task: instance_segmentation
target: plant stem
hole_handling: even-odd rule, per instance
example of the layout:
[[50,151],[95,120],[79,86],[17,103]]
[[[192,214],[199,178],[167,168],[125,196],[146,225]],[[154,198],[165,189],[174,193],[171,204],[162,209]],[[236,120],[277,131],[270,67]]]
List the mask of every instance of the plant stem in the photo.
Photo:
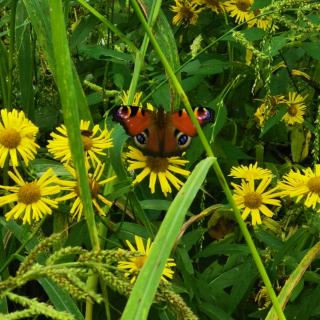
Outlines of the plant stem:
[[[215,158],[213,162],[213,168],[227,198],[233,209],[237,221],[241,230],[250,250],[259,272],[264,282],[271,300],[278,316],[280,320],[285,320],[284,314],[280,306],[270,280],[249,232],[242,218],[239,210],[233,198],[233,196],[218,162]],[[175,74],[157,42],[142,13],[136,0],[131,0],[132,5],[137,15],[149,37],[151,42],[161,61],[167,73],[181,98],[192,121],[197,130],[199,137],[208,157],[214,157],[214,154],[205,136],[201,127],[194,114],[189,100]]]
[[[134,68],[134,70],[129,89],[128,95],[128,99],[127,104],[131,106],[135,94],[138,82],[141,69],[143,65],[145,56],[148,46],[149,42],[149,38],[147,34],[145,34],[143,40],[141,47],[136,53]],[[148,20],[148,24],[150,28],[151,30],[153,26],[159,13],[161,5],[161,1],[153,1]]]

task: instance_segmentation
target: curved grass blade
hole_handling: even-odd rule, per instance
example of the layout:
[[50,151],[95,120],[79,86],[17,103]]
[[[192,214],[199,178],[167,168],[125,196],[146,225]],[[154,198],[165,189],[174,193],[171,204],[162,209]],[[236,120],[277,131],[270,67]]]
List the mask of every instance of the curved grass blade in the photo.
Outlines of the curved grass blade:
[[[284,309],[294,289],[298,284],[304,274],[309,267],[315,258],[316,259],[320,252],[320,242],[319,242],[311,248],[304,257],[296,268],[291,274],[287,280],[278,297],[279,303],[283,310]],[[272,307],[267,316],[264,320],[274,320],[278,319],[276,312],[274,307]]]
[[138,277],[122,316],[122,320],[131,320],[135,319],[140,320],[146,319],[160,280],[164,267],[169,256],[175,240],[184,221],[185,216],[198,191],[207,175],[209,169],[212,165],[214,157],[208,157],[197,165],[190,176],[173,201],[169,208],[165,218],[162,223],[154,242],[149,256]]

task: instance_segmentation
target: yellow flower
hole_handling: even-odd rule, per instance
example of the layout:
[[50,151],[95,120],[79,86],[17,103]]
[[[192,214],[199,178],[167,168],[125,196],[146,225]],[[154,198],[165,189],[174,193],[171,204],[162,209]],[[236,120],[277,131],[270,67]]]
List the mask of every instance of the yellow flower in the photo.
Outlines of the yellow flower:
[[261,11],[258,9],[253,12],[255,19],[248,21],[248,27],[251,28],[255,26],[261,29],[265,30],[269,30],[274,31],[278,29],[277,25],[275,25],[273,20],[271,16],[269,15],[264,15],[258,16],[264,11]]
[[[133,101],[131,104],[133,106],[141,106],[141,102],[142,92],[136,92],[134,96]],[[128,95],[129,91],[122,91],[120,95],[120,99],[123,105],[128,105]]]
[[278,185],[280,190],[282,190],[281,194],[284,196],[288,196],[292,198],[296,198],[296,202],[298,202],[304,198],[304,205],[309,208],[311,207],[314,209],[320,202],[320,164],[317,164],[314,169],[314,172],[311,168],[303,169],[301,174],[300,170],[295,171],[291,170],[288,174],[284,176],[282,181]]
[[126,153],[126,157],[129,164],[128,171],[143,169],[136,177],[134,181],[133,180],[133,185],[141,182],[145,178],[150,174],[149,186],[151,193],[155,193],[155,185],[158,178],[162,192],[166,197],[167,194],[173,192],[169,183],[170,182],[178,191],[183,184],[173,173],[179,174],[184,176],[188,176],[191,172],[180,167],[184,165],[189,161],[184,160],[179,157],[169,157],[164,158],[160,157],[146,156],[139,150],[133,147],[129,146],[129,152]]
[[54,195],[60,192],[59,180],[56,178],[52,169],[48,169],[40,178],[30,182],[25,182],[15,167],[14,169],[14,173],[10,171],[8,173],[11,178],[16,184],[16,186],[0,186],[0,188],[9,191],[10,193],[1,197],[0,198],[0,207],[13,202],[17,203],[10,211],[5,214],[6,219],[8,220],[12,218],[16,220],[22,219],[23,223],[27,223],[31,224],[32,220],[38,221],[43,218],[43,216],[52,214],[52,208],[57,208],[58,206],[57,199],[50,199],[48,196]]
[[256,301],[259,307],[259,310],[263,310],[268,308],[271,304],[272,303],[270,298],[268,294],[268,292],[265,286],[262,286],[259,290],[255,297],[255,303]]
[[269,169],[265,169],[258,167],[257,161],[254,165],[250,164],[249,166],[245,166],[243,165],[235,167],[233,166],[229,175],[235,178],[239,178],[247,180],[255,180],[267,178],[272,178],[272,173]]
[[240,24],[244,22],[252,20],[255,16],[253,12],[251,11],[251,7],[253,3],[253,0],[229,0],[224,3],[225,10],[229,13],[231,17],[235,17],[236,24]]
[[[104,156],[107,154],[103,151],[113,146],[112,140],[110,137],[110,133],[107,129],[101,130],[99,125],[95,125],[91,130],[90,127],[90,121],[85,121],[81,120],[80,124],[80,128],[83,145],[84,150],[87,164],[89,158],[94,166],[101,162],[101,161],[97,155]],[[59,160],[64,163],[69,163],[71,160],[71,152],[66,127],[62,125],[56,129],[57,133],[53,132],[50,134],[53,140],[49,140],[48,149],[55,159]]]
[[264,124],[266,120],[267,120],[274,115],[277,111],[277,107],[278,105],[286,103],[287,101],[284,96],[276,95],[278,96],[267,96],[263,99],[263,103],[259,106],[254,115],[257,121],[259,126],[262,127]]
[[196,3],[200,5],[204,5],[206,7],[210,9],[214,12],[218,14],[219,13],[223,12],[224,10],[223,4],[221,0],[194,0],[194,3]]
[[14,109],[8,112],[8,109],[1,109],[0,130],[0,167],[3,168],[8,157],[10,157],[12,166],[15,167],[19,166],[18,159],[18,154],[22,158],[26,165],[28,165],[29,161],[35,158],[35,155],[39,146],[35,142],[35,137],[39,129],[29,120],[25,116],[24,112]]
[[[91,193],[92,201],[94,207],[101,216],[106,216],[105,210],[102,209],[99,202],[108,206],[111,208],[112,202],[106,199],[101,193],[101,187],[114,180],[116,176],[111,177],[100,181],[100,179],[104,170],[105,164],[98,163],[93,174],[88,172],[89,185]],[[62,189],[65,191],[69,191],[69,193],[56,199],[59,201],[66,201],[74,199],[70,212],[72,216],[72,219],[77,219],[78,222],[83,215],[83,203],[80,197],[79,190],[78,181],[75,170],[66,164],[66,168],[74,179],[72,180],[60,180],[60,184],[64,187]]]
[[273,213],[266,205],[280,206],[280,200],[275,198],[280,194],[276,192],[277,188],[273,188],[267,191],[265,191],[271,182],[271,178],[263,178],[259,185],[255,187],[255,180],[250,180],[247,182],[243,179],[241,185],[231,183],[234,188],[234,198],[237,205],[240,210],[243,210],[242,215],[243,220],[246,220],[250,213],[251,215],[252,225],[260,224],[262,223],[261,219],[260,214],[261,213],[268,217],[272,217]]
[[[132,279],[130,281],[132,284],[136,279],[139,272],[143,266],[147,259],[151,249],[152,243],[149,237],[147,241],[146,248],[144,245],[143,240],[140,236],[135,236],[136,249],[127,239],[126,242],[131,252],[135,253],[139,253],[142,255],[130,258],[130,261],[120,261],[117,266],[119,269],[126,270],[125,276]],[[161,280],[164,282],[168,282],[168,279],[172,279],[174,272],[171,268],[176,265],[173,258],[168,258],[165,267],[161,276]]]
[[283,116],[282,120],[286,122],[287,124],[292,125],[296,123],[303,123],[304,121],[303,115],[305,114],[306,104],[305,106],[304,102],[307,96],[304,96],[304,97],[299,94],[295,92],[289,92],[289,96],[286,103],[288,107],[288,112]]
[[173,18],[172,23],[176,25],[181,23],[195,25],[197,22],[198,16],[199,14],[202,10],[202,8],[198,8],[198,6],[195,2],[187,0],[175,0],[175,5],[171,6],[171,11],[175,12],[176,13],[174,17]]

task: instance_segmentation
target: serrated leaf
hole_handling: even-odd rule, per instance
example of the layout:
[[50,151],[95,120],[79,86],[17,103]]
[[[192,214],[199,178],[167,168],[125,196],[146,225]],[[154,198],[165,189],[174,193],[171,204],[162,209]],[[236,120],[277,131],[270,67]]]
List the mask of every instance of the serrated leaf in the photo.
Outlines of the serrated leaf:
[[78,52],[82,55],[86,57],[98,60],[106,60],[116,62],[127,62],[132,61],[132,55],[130,54],[117,51],[101,46],[97,45],[93,45],[89,46],[83,46],[78,49]]

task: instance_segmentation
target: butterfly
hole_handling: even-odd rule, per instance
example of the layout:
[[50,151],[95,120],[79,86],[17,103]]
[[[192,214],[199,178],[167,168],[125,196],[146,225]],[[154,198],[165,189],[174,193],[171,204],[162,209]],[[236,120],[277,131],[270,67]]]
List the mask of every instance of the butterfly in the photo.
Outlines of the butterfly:
[[[185,109],[183,109],[173,112],[165,112],[162,108],[154,111],[135,106],[120,106],[114,110],[113,116],[113,120],[119,122],[124,128],[127,134],[131,136],[136,146],[146,155],[150,155],[156,157],[167,157],[179,155],[190,145],[192,138],[197,135],[197,131]],[[205,108],[199,107],[194,109],[194,113],[201,126],[205,125],[212,120],[212,110]]]

